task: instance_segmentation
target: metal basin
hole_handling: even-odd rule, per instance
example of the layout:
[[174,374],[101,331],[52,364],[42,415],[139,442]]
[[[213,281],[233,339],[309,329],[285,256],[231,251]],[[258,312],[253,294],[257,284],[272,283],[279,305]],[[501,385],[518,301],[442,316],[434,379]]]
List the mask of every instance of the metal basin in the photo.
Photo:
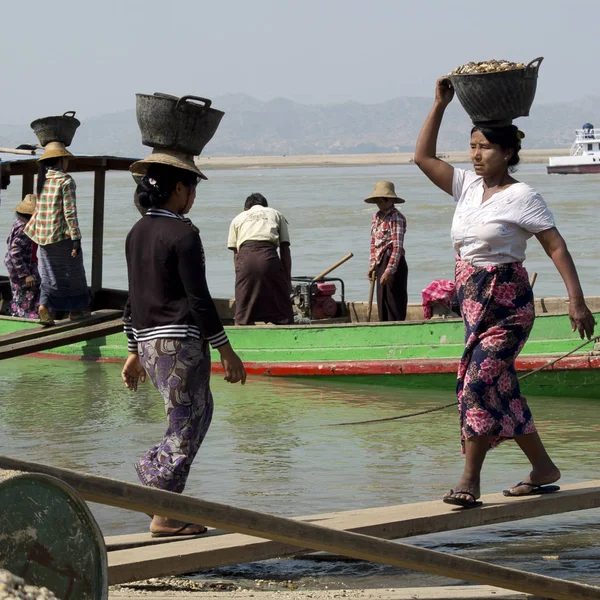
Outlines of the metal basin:
[[211,108],[212,101],[208,99],[189,95],[179,98],[166,94],[156,93],[152,95],[142,94],[136,94],[136,114],[139,127],[142,134],[142,143],[153,148],[169,148],[193,155],[198,156],[214,135],[225,112]]

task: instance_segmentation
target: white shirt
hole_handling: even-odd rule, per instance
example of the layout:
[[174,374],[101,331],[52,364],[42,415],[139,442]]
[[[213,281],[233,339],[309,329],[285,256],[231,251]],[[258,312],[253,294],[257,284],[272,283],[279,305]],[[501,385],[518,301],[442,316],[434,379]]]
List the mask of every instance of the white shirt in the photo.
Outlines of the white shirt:
[[239,214],[234,218],[230,226],[228,240],[228,248],[234,250],[238,251],[244,242],[251,241],[266,241],[278,246],[282,243],[290,243],[287,219],[278,211],[272,208],[259,205],[254,205],[250,209]]
[[457,204],[452,223],[451,236],[454,249],[462,259],[475,266],[481,266],[524,261],[527,240],[535,234],[554,227],[554,218],[542,196],[525,183],[516,183],[495,194],[483,203],[483,178],[472,171],[454,168],[452,191]]

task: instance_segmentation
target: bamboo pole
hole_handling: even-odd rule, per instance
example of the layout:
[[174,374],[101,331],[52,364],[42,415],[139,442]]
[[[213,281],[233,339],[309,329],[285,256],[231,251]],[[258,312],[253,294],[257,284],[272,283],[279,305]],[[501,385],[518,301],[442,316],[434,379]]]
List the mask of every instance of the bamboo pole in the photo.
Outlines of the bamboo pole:
[[198,522],[220,528],[292,544],[302,548],[331,552],[355,558],[432,574],[544,596],[556,600],[600,600],[600,588],[494,565],[479,561],[345,531],[335,530],[312,524],[195,498],[157,489],[7,457],[0,455],[0,468],[44,473],[59,478],[79,492],[86,500],[151,514],[157,514],[187,522]]
[[534,286],[538,275],[537,272],[532,272],[530,280],[530,285],[533,289]]
[[0,153],[6,153],[18,155],[36,155],[35,150],[31,150],[15,149],[0,147]]
[[337,262],[330,267],[312,279],[313,281],[317,281],[321,279],[334,270],[353,257],[353,253],[349,253]]

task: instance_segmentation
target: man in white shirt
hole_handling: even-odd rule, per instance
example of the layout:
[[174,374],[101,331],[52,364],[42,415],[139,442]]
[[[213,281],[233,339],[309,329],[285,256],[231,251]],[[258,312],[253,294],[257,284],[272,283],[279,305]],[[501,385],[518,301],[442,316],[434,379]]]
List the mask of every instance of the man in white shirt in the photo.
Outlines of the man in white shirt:
[[291,288],[291,264],[290,241],[287,219],[278,211],[269,207],[266,199],[262,194],[254,193],[246,199],[244,211],[236,216],[231,223],[228,238],[228,248],[234,252],[234,263],[236,275],[235,294],[236,301],[235,324],[240,325],[253,325],[257,321],[270,322],[276,324],[293,324],[293,314],[290,296]]

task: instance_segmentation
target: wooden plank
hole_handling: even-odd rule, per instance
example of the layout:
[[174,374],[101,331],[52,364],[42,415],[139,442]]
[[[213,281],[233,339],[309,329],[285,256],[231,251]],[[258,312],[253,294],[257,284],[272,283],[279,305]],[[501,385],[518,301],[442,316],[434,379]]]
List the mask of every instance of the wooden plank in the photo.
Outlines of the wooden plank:
[[0,346],[0,360],[21,356],[35,352],[39,352],[66,345],[89,340],[121,332],[123,331],[123,323],[121,318],[102,323],[88,326],[84,325],[74,330],[66,331],[62,333],[48,335],[39,339],[34,339],[22,342]]
[[[158,514],[185,521],[198,522],[305,548],[336,553],[355,558],[487,585],[491,585],[528,593],[541,594],[555,600],[600,600],[600,588],[583,584],[525,572],[396,542],[387,541],[360,534],[326,528],[312,523],[307,523],[152,488],[6,457],[0,455],[0,468],[44,473],[57,477],[70,485],[87,500],[151,514]],[[115,568],[110,575],[111,582],[142,579],[134,564],[129,564],[118,573]],[[180,573],[189,572],[189,568],[179,558],[168,562],[177,564]],[[600,489],[595,489],[595,500],[600,502]],[[157,556],[157,565],[165,563]],[[162,547],[154,547],[155,552]]]
[[[439,501],[338,512],[301,517],[294,520],[316,524],[333,529],[353,532],[385,539],[396,539],[511,521],[592,508],[600,506],[600,480],[563,486],[560,494],[537,497],[506,498],[501,493],[482,496],[484,506],[476,510],[457,510]],[[150,547],[139,547],[133,550],[113,550],[129,542],[152,539],[148,534],[134,534],[135,536],[117,536],[106,540],[109,551],[109,574],[115,572],[134,562],[138,573],[148,577],[157,572],[164,574],[162,570],[172,568],[169,563],[189,565],[189,572],[203,568],[214,568],[297,554],[299,550],[295,547],[246,535],[235,534],[219,535],[215,532],[211,537],[172,541],[158,550]]]
[[95,312],[87,318],[75,322],[67,320],[58,321],[54,327],[45,327],[41,326],[33,327],[11,333],[0,335],[0,347],[8,344],[41,338],[71,330],[80,328],[84,325],[90,325],[104,322],[115,319],[121,315],[123,311],[115,310],[100,310]]
[[95,170],[94,184],[93,207],[92,244],[92,268],[91,285],[92,295],[101,289],[102,285],[103,265],[103,248],[104,226],[105,196],[106,170],[102,169]]
[[[483,506],[476,511],[457,510],[439,500],[416,503],[335,512],[295,517],[297,521],[315,523],[330,528],[359,533],[385,539],[397,539],[489,525],[600,507],[600,497],[594,500],[600,488],[600,479],[587,482],[563,485],[560,494],[542,496],[506,497],[499,493],[482,496]],[[246,553],[243,560],[236,557],[236,543],[253,543],[259,539],[233,534],[224,534],[223,530],[215,529],[200,537],[194,536],[159,538],[152,538],[149,533],[142,533],[106,537],[105,541],[108,551],[151,545],[166,541],[172,543],[193,539],[195,544],[189,546],[197,553],[206,552],[200,560],[213,560],[209,555],[212,543],[217,544],[219,548],[230,548],[227,565],[239,564],[249,558]],[[261,559],[250,557],[250,561],[280,557],[269,550],[270,541],[262,540],[264,547],[259,550]],[[296,554],[299,549],[290,545],[286,553]],[[207,538],[218,536],[222,538],[217,542]]]

